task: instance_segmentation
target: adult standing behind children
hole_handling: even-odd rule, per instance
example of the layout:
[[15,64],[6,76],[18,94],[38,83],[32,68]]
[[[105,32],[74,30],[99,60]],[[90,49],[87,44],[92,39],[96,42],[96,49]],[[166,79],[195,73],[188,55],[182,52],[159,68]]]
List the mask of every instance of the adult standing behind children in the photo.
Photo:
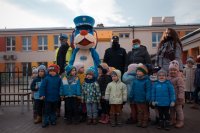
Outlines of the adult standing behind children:
[[113,36],[112,39],[112,44],[111,48],[106,49],[104,56],[103,62],[107,63],[109,67],[113,67],[121,71],[122,75],[124,72],[126,60],[126,55],[127,57],[126,50],[124,48],[120,47],[119,41],[119,37],[117,36]]
[[141,41],[138,39],[133,39],[132,42],[132,51],[129,51],[127,55],[126,66],[130,65],[130,64],[134,63],[138,64],[141,63],[145,65],[147,64],[151,64],[151,61],[150,56],[148,52],[146,47],[142,45],[141,46]]
[[169,65],[171,61],[176,60],[179,62],[179,70],[182,71],[183,71],[183,66],[181,58],[182,58],[182,50],[183,50],[181,41],[180,40],[177,33],[174,29],[170,28],[167,28],[165,32],[164,32],[160,42],[158,46],[158,49],[156,59],[156,64],[154,65],[158,66],[167,71],[169,70]]

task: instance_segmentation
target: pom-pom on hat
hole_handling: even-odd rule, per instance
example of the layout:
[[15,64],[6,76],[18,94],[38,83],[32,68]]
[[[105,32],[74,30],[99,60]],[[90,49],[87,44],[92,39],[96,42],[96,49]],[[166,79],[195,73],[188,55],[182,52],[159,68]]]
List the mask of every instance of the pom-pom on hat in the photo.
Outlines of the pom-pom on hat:
[[132,63],[134,64],[130,64],[128,67],[128,72],[127,70],[128,73],[132,72],[136,72],[138,65],[139,64]]
[[169,69],[173,69],[173,68],[177,70],[179,70],[179,62],[175,60],[174,60],[170,62]]
[[138,70],[144,73],[145,75],[148,74],[148,70],[146,66],[140,63],[140,65],[139,63],[136,71]]
[[38,71],[42,70],[46,71],[46,66],[45,65],[41,65],[37,67]]
[[60,69],[60,67],[59,66],[55,64],[52,64],[48,67],[48,71],[51,71],[52,70],[56,72],[57,73],[59,73]]
[[38,70],[35,66],[33,69],[32,67],[32,74],[38,74]]

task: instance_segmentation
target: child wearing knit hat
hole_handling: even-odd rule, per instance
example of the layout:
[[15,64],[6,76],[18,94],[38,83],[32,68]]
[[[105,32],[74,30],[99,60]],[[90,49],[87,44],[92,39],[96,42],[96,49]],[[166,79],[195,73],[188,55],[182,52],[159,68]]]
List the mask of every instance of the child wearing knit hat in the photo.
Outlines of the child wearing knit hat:
[[[77,73],[77,77],[78,77],[80,81],[80,85],[82,86],[84,82],[86,75],[85,76],[85,71],[84,64],[81,62],[76,62],[75,61],[74,66],[76,69]],[[81,105],[80,110],[81,108],[80,112],[80,116],[81,122],[82,122],[86,121],[87,115],[86,104],[84,103],[80,103],[80,107]],[[81,92],[83,92],[82,88],[81,87]]]
[[36,116],[35,120],[34,118],[34,123],[36,124],[42,122],[42,117],[43,105],[44,103],[41,99],[40,101],[39,92],[40,86],[42,81],[45,77],[46,71],[46,66],[42,65],[41,65],[37,67],[38,72],[38,76],[32,81],[31,85],[31,89],[34,93],[33,98],[34,96],[34,109]]
[[101,110],[101,117],[99,121],[100,123],[107,124],[109,121],[109,104],[110,103],[106,102],[105,98],[105,94],[106,88],[108,84],[108,83],[112,82],[112,79],[110,75],[108,75],[109,68],[107,64],[105,63],[101,63],[98,67],[98,72],[99,76],[97,81],[99,85],[101,93],[101,101],[100,99],[102,109]]
[[199,96],[198,95],[200,91],[200,55],[198,55],[196,61],[196,67],[194,79],[194,85],[195,89],[194,94],[194,103],[192,107],[191,108],[195,109],[199,109],[198,100],[199,102]]
[[172,125],[176,124],[175,125],[176,128],[180,128],[184,126],[184,115],[182,106],[183,106],[185,100],[185,96],[184,92],[185,88],[184,81],[182,76],[179,76],[179,65],[178,61],[174,60],[170,62],[169,69],[169,76],[168,78],[172,83],[174,87],[176,96],[176,101],[175,108],[171,109],[170,108],[171,121],[171,125]]
[[192,98],[195,87],[194,86],[195,69],[195,67],[194,63],[195,63],[192,57],[189,57],[186,61],[187,65],[186,63],[186,66],[183,71],[183,74],[185,78],[185,102],[188,103],[192,103]]
[[165,130],[169,130],[170,128],[170,121],[169,123],[170,118],[169,111],[170,107],[174,107],[175,103],[175,93],[174,88],[172,84],[168,79],[167,81],[167,73],[166,71],[161,69],[160,71],[159,69],[157,76],[158,76],[158,80],[153,84],[151,96],[152,105],[157,109],[159,114],[159,118],[158,129],[164,128]]
[[101,94],[98,83],[96,81],[97,77],[97,73],[94,67],[89,67],[86,71],[86,76],[85,81],[82,86],[83,93],[82,94],[82,102],[86,103],[87,111],[87,115],[88,119],[87,124],[92,124],[96,125],[97,123],[98,111],[98,107],[100,107],[100,100]]
[[68,124],[75,123],[73,124],[78,124],[80,120],[79,115],[79,109],[78,107],[81,96],[81,88],[80,81],[77,76],[76,73],[76,69],[75,67],[71,65],[67,65],[65,68],[65,74],[62,78],[62,82],[63,84],[62,88],[60,90],[60,94],[61,98],[65,101],[65,111],[64,118]]
[[148,105],[146,103],[150,102],[151,83],[151,82],[148,75],[148,70],[146,66],[142,64],[138,64],[138,66],[136,70],[136,78],[133,82],[133,83],[130,94],[130,99],[136,104],[137,112],[137,122],[138,120],[137,126],[140,127],[146,128],[148,125],[149,112],[148,111]]
[[130,107],[131,111],[130,116],[127,120],[126,123],[128,124],[132,124],[136,122],[137,121],[136,110],[136,105],[132,100],[131,102],[129,98],[130,96],[130,92],[132,87],[133,81],[134,79],[135,81],[136,72],[138,65],[139,64],[132,63],[134,64],[130,64],[128,67],[128,68],[127,72],[125,72],[122,78],[122,81],[126,84],[127,88],[128,102],[130,103]]
[[45,101],[44,104],[44,120],[42,126],[44,128],[48,126],[50,122],[51,125],[56,125],[56,109],[58,102],[60,99],[60,89],[62,86],[62,81],[59,75],[58,76],[59,70],[59,66],[55,64],[53,64],[48,67],[48,72],[49,74],[43,79],[41,84],[40,87],[39,91],[40,99]]

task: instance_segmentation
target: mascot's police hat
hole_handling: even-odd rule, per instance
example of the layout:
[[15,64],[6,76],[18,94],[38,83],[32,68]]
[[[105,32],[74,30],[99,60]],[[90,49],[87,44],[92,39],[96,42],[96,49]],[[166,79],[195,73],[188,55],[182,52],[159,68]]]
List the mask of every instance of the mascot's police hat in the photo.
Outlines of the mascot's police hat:
[[93,27],[95,22],[95,21],[92,17],[88,16],[79,16],[75,18],[74,17],[74,22],[77,28],[77,26],[87,25]]

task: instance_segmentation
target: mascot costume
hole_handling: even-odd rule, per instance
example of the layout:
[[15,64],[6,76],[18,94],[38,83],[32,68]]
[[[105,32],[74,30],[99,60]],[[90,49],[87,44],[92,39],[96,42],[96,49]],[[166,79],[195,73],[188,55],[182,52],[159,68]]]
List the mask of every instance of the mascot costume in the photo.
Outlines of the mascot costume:
[[69,64],[72,65],[76,62],[80,62],[84,64],[85,70],[89,67],[93,66],[96,71],[100,63],[100,61],[98,53],[96,52],[97,40],[97,33],[95,39],[94,32],[96,33],[93,28],[95,21],[92,17],[88,16],[79,16],[74,19],[75,27],[76,25],[75,29],[72,34],[72,43],[75,44],[76,48],[74,50],[70,60]]

